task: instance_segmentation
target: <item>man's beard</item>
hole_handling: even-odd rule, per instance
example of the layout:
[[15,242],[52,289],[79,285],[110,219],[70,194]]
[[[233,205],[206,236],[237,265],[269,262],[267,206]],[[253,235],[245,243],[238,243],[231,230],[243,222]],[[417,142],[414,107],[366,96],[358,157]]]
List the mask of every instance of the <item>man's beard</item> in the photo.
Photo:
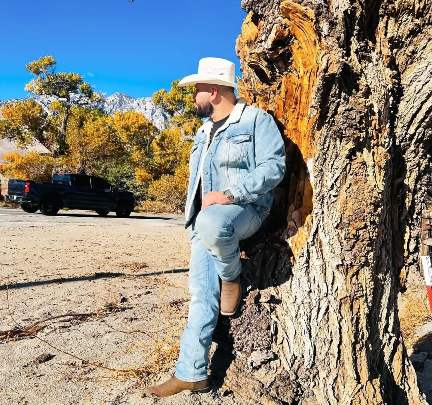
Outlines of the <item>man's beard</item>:
[[200,118],[204,118],[209,117],[213,114],[214,109],[212,104],[208,102],[204,106],[198,105],[196,105],[196,110],[197,114]]

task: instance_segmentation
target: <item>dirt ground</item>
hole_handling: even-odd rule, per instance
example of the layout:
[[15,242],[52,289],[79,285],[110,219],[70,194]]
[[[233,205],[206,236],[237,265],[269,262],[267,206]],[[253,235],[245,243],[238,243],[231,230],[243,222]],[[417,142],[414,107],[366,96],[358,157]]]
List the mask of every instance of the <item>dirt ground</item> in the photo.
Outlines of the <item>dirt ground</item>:
[[224,396],[223,388],[202,395],[183,393],[169,399],[156,400],[143,396],[145,386],[151,382],[164,379],[172,373],[178,350],[178,339],[186,321],[188,303],[187,280],[189,249],[188,235],[181,217],[133,214],[131,218],[121,219],[112,216],[102,218],[91,212],[75,211],[61,211],[57,217],[47,217],[40,214],[27,214],[18,209],[0,208],[0,392],[1,404],[153,404],[246,404],[231,394]]
[[[178,405],[203,404],[250,404],[221,387],[202,395],[183,393],[167,399],[155,400],[144,395],[146,385],[166,379],[172,373],[178,352],[179,336],[186,322],[188,302],[187,283],[189,241],[183,218],[178,216],[135,214],[124,220],[113,216],[102,218],[91,212],[77,211],[62,211],[55,217],[24,213],[21,209],[0,208],[0,405],[139,404],[174,404]],[[422,389],[432,404],[432,323],[421,280],[412,283],[414,287],[400,298],[401,324]]]

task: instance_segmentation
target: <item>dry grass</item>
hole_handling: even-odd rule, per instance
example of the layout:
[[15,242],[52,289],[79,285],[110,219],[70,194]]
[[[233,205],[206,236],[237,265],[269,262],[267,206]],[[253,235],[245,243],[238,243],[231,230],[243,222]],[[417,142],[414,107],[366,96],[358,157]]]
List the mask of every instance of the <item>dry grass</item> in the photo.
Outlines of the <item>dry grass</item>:
[[153,311],[157,312],[160,320],[160,324],[157,330],[149,330],[146,334],[146,339],[133,342],[125,351],[129,354],[139,351],[146,360],[141,369],[146,371],[140,375],[143,383],[152,381],[153,377],[161,373],[166,372],[172,369],[179,355],[180,336],[185,324],[185,319],[187,315],[187,297],[167,302],[167,297],[160,296],[160,303],[154,305]]
[[[145,359],[138,367],[118,368],[112,368],[96,362],[88,362],[85,367],[93,369],[97,368],[107,371],[108,375],[91,376],[96,379],[114,378],[118,380],[127,380],[131,378],[137,379],[140,385],[145,385],[153,382],[163,373],[172,369],[179,354],[180,336],[186,322],[188,303],[188,294],[185,288],[181,298],[171,299],[170,290],[163,287],[172,287],[179,288],[176,284],[164,277],[149,277],[146,283],[158,288],[158,301],[152,305],[151,311],[160,320],[155,329],[145,328],[129,328],[116,329],[106,323],[113,331],[139,336],[144,336],[140,339],[135,339],[125,348],[123,353],[129,355],[137,355],[136,357]],[[121,306],[117,296],[108,297],[103,307],[105,311]],[[130,263],[131,267],[141,267],[141,263]],[[82,378],[89,379],[85,372]]]
[[[131,354],[138,352],[147,360],[140,367],[120,368],[114,368],[108,367],[102,363],[97,361],[90,362],[73,355],[77,359],[82,361],[82,365],[77,368],[84,366],[82,378],[88,379],[89,377],[84,369],[98,369],[107,371],[110,375],[106,376],[100,375],[92,378],[96,380],[108,378],[113,378],[127,381],[132,377],[138,380],[140,384],[146,384],[154,381],[160,373],[166,372],[172,369],[179,354],[180,335],[184,327],[187,310],[188,299],[186,290],[183,298],[173,300],[169,301],[169,296],[163,293],[159,294],[159,303],[154,305],[152,310],[158,313],[158,317],[161,321],[157,330],[142,330],[120,331],[113,328],[114,331],[133,334],[140,332],[145,336],[146,339],[136,340],[126,348],[126,353]],[[117,298],[107,300],[101,309],[95,313],[95,318],[100,318],[108,313],[121,311],[122,307]],[[159,285],[163,284],[164,278],[155,278]]]
[[145,212],[158,214],[167,213],[176,213],[177,211],[175,208],[168,204],[158,201],[152,201],[148,200],[142,202],[136,207],[135,211],[140,212]]
[[[101,362],[95,362],[85,361],[76,356],[72,356],[82,361],[82,365],[76,367],[83,370],[81,379],[89,380],[90,378],[95,381],[112,378],[126,381],[132,378],[137,379],[140,385],[155,381],[159,373],[168,371],[172,368],[179,354],[179,338],[184,326],[184,320],[187,314],[187,297],[169,301],[167,296],[162,293],[159,296],[159,304],[155,304],[152,309],[158,312],[158,316],[161,320],[160,324],[157,330],[118,330],[105,323],[108,326],[114,331],[130,334],[142,333],[146,338],[143,340],[136,340],[126,348],[126,354],[132,354],[138,352],[147,360],[140,367],[120,368],[114,368],[108,367]],[[123,308],[115,296],[113,299],[107,300],[101,309],[95,313],[100,317],[110,312],[117,312]],[[107,376],[101,375],[90,377],[85,369],[97,369],[104,370],[110,374]],[[164,278],[151,278],[159,285],[163,284]]]
[[416,333],[417,328],[427,322],[432,320],[432,315],[429,308],[425,288],[424,286],[416,286],[411,288],[401,296],[399,315],[401,330],[404,341],[407,348],[412,348],[417,338]]

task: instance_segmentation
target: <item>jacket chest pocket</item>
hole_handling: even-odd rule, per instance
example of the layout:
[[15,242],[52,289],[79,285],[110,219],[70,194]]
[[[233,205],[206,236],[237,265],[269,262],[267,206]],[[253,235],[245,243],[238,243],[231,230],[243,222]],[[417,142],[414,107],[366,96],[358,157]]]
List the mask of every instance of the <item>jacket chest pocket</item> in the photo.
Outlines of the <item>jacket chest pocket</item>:
[[251,134],[240,134],[225,138],[223,142],[224,155],[229,166],[233,166],[238,167],[246,163],[247,157],[248,152],[251,144]]

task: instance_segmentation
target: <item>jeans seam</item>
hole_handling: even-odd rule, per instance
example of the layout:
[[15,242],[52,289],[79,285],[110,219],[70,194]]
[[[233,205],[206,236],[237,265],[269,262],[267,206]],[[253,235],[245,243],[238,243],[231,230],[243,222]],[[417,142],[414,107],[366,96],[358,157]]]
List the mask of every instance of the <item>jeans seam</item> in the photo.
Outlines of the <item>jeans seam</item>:
[[[206,299],[205,303],[206,307],[206,315],[210,315],[208,300],[209,279],[210,263],[209,253],[208,252],[206,256],[207,258],[207,264],[206,269],[207,269],[206,273],[205,282],[205,290],[206,294],[205,295]],[[196,369],[197,371],[196,364],[196,360],[194,360],[194,371],[193,375],[194,381],[197,377],[197,374]],[[200,331],[198,339],[200,341],[201,339],[202,334],[203,336],[204,327],[201,327],[201,331]]]
[[[256,211],[253,217],[258,223],[258,221],[262,223],[261,219],[257,212]],[[250,221],[250,222],[247,233],[249,234],[254,224],[253,221]],[[250,208],[254,209],[253,207]],[[256,232],[255,230],[254,234]]]

